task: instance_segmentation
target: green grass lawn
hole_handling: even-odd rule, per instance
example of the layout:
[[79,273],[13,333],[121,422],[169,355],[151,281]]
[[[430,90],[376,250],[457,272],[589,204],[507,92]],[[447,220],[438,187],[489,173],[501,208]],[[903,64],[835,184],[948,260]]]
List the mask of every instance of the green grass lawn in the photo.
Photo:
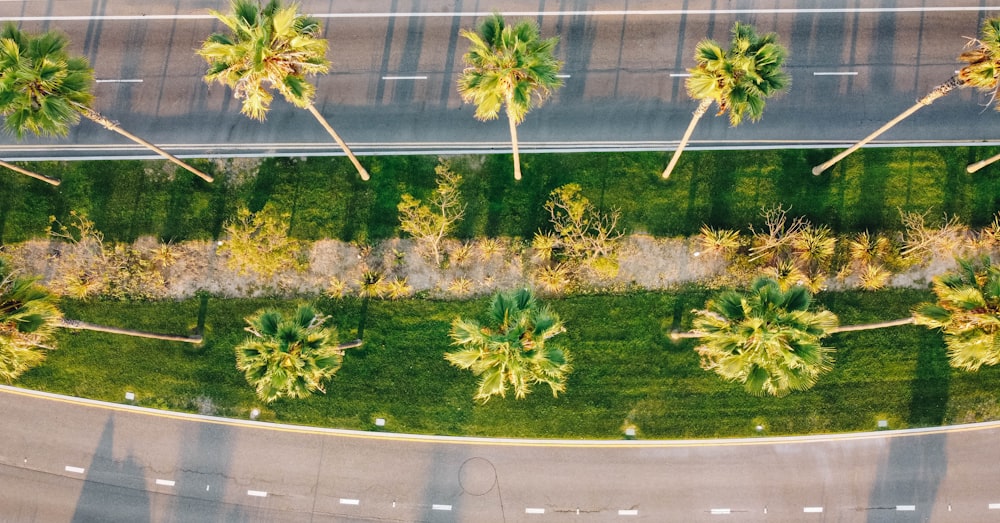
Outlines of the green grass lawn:
[[[718,437],[749,436],[760,423],[770,435],[872,430],[879,419],[887,419],[893,429],[1000,418],[997,383],[1000,369],[987,368],[972,374],[949,369],[941,334],[916,326],[834,335],[827,342],[837,348],[835,368],[813,390],[780,398],[757,398],[699,368],[693,339],[676,344],[667,337],[676,315],[684,326],[690,325],[690,309],[702,306],[709,292],[694,288],[676,292],[577,297],[548,301],[568,325],[563,340],[575,359],[566,393],[555,399],[543,385],[524,400],[494,399],[483,405],[472,402],[476,378],[448,365],[441,355],[449,349],[448,328],[454,317],[485,310],[487,298],[465,303],[418,300],[370,303],[364,348],[348,352],[342,369],[323,394],[302,401],[281,400],[263,408],[262,418],[281,422],[371,430],[376,416],[388,419],[387,429],[399,432],[514,437],[619,438],[626,424],[633,423],[642,438]],[[208,397],[220,414],[241,417],[259,403],[235,366],[232,347],[244,338],[243,317],[266,305],[292,310],[294,302],[210,299],[203,347],[87,332],[63,332],[45,364],[23,376],[16,385],[118,402],[128,389],[137,393],[139,405],[194,411]],[[188,333],[196,324],[198,301],[178,303],[64,302],[66,317],[149,330]],[[893,290],[876,293],[848,292],[822,293],[817,300],[848,324],[905,317],[912,306],[931,297],[929,291]],[[356,300],[317,300],[320,310],[333,315],[344,340],[354,337],[360,305]]]
[[[827,150],[687,151],[670,181],[659,178],[669,153],[610,153],[536,154],[523,156],[524,180],[514,183],[510,155],[453,158],[454,169],[466,178],[462,190],[468,207],[465,220],[458,227],[459,237],[500,236],[529,238],[549,225],[543,205],[552,189],[569,182],[579,183],[590,200],[602,208],[620,207],[625,229],[660,236],[690,235],[704,224],[737,229],[760,223],[760,208],[779,204],[839,232],[898,229],[899,210],[954,214],[973,227],[988,224],[1000,206],[1000,163],[970,176],[963,170],[967,163],[995,154],[995,148],[945,148],[862,149],[819,177],[811,175],[810,168],[833,154]],[[334,238],[349,241],[373,241],[398,235],[397,204],[404,192],[423,199],[433,189],[435,158],[424,156],[399,157],[379,156],[362,159],[372,174],[371,182],[361,182],[346,158],[267,159],[256,177],[227,174],[206,161],[193,162],[218,178],[212,185],[162,162],[121,161],[32,163],[27,167],[64,180],[59,189],[14,173],[0,173],[0,244],[42,236],[50,215],[65,221],[70,210],[86,212],[108,239],[129,241],[146,234],[173,241],[217,238],[224,222],[242,205],[255,212],[271,202],[292,215],[291,235],[305,240]]]

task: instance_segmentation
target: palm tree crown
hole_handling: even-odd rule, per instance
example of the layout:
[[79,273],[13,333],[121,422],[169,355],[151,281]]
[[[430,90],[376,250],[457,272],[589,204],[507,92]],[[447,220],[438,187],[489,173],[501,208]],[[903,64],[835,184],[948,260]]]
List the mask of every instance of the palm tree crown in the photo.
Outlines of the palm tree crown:
[[471,47],[463,58],[467,65],[458,81],[458,90],[464,101],[476,104],[475,117],[483,121],[496,119],[503,107],[508,117],[514,146],[516,178],[520,180],[520,173],[516,133],[516,126],[522,122],[535,103],[541,105],[553,91],[562,85],[562,80],[557,76],[563,64],[552,55],[559,37],[541,39],[538,27],[533,21],[523,20],[513,25],[507,25],[500,13],[495,13],[481,23],[477,32],[463,30],[460,34],[471,42]]
[[255,387],[258,397],[265,402],[271,402],[281,397],[304,398],[316,391],[325,392],[323,382],[333,376],[341,367],[343,358],[343,348],[337,345],[336,330],[325,325],[329,317],[320,314],[310,306],[303,305],[288,319],[276,310],[265,310],[247,318],[247,331],[252,335],[236,347],[237,368],[245,373],[248,382]]
[[11,270],[4,261],[0,258],[0,381],[10,383],[27,370],[39,364],[44,358],[43,350],[49,348],[55,330],[60,324],[62,316],[56,305],[56,300],[45,288],[38,284],[36,279],[21,277]]
[[273,99],[270,88],[276,89],[291,104],[309,111],[341,148],[365,181],[370,176],[346,143],[314,106],[315,86],[305,80],[307,76],[328,73],[331,63],[325,58],[328,42],[320,36],[322,28],[316,19],[298,13],[298,4],[283,7],[278,0],[270,0],[265,6],[251,0],[234,0],[231,4],[231,13],[226,14],[213,10],[209,11],[230,30],[230,34],[217,33],[210,35],[197,52],[209,63],[209,69],[204,78],[207,83],[217,82],[233,89],[234,96],[242,101],[241,113],[260,121],[264,120]]
[[752,26],[736,22],[733,27],[731,44],[729,50],[723,50],[720,44],[710,39],[703,40],[697,44],[695,55],[696,67],[689,69],[690,74],[685,83],[688,95],[695,100],[713,100],[719,105],[718,116],[728,112],[731,125],[738,126],[746,117],[751,121],[757,121],[762,117],[766,99],[784,89],[789,84],[789,76],[781,70],[788,51],[777,43],[777,35],[773,33],[757,35]]
[[923,304],[914,311],[915,323],[943,330],[951,366],[970,371],[976,371],[983,365],[994,365],[1000,362],[1000,268],[991,264],[987,257],[976,262],[960,259],[958,270],[934,278],[932,287],[938,302]]
[[736,22],[733,27],[731,44],[729,50],[723,50],[719,43],[711,39],[702,40],[697,44],[695,54],[696,67],[689,69],[690,74],[685,83],[688,95],[700,102],[662,177],[668,178],[690,138],[697,123],[714,101],[719,107],[717,116],[728,112],[731,125],[736,127],[746,118],[755,122],[762,117],[766,99],[786,88],[790,79],[782,68],[788,51],[777,42],[777,36],[773,33],[758,35],[752,26]]
[[810,389],[821,374],[831,370],[833,349],[821,346],[821,339],[837,326],[837,317],[829,311],[810,312],[811,296],[804,287],[794,287],[783,292],[776,281],[761,277],[755,281],[748,293],[727,292],[708,302],[706,310],[695,311],[694,329],[700,336],[701,344],[694,349],[701,355],[703,368],[714,371],[726,380],[742,383],[748,392],[757,395],[783,396],[792,391]]
[[469,369],[480,378],[475,399],[485,401],[496,394],[505,398],[508,386],[513,388],[516,399],[524,398],[534,383],[547,383],[555,396],[565,390],[566,376],[571,369],[569,352],[545,342],[566,330],[558,316],[547,307],[539,304],[530,291],[523,289],[512,293],[499,293],[493,297],[489,312],[490,326],[481,326],[477,321],[458,318],[452,323],[451,336],[453,344],[463,348],[445,354],[445,358],[458,368]]
[[206,82],[217,82],[233,89],[235,97],[242,100],[242,113],[257,120],[264,120],[273,98],[268,88],[274,88],[289,102],[298,107],[305,108],[311,103],[315,92],[315,87],[305,80],[305,76],[328,73],[331,64],[326,59],[327,41],[319,37],[321,28],[317,20],[297,13],[297,5],[282,7],[277,0],[272,0],[264,6],[245,0],[237,0],[231,3],[232,13],[225,14],[212,10],[212,14],[231,30],[231,34],[214,33],[197,52],[211,65],[205,77]]
[[5,130],[21,139],[27,130],[39,136],[66,136],[70,128],[81,120],[78,106],[89,106],[94,99],[90,91],[93,81],[93,72],[85,58],[69,56],[66,47],[68,42],[65,36],[56,32],[46,32],[34,38],[18,29],[15,25],[8,23],[0,30],[0,113],[5,116]]

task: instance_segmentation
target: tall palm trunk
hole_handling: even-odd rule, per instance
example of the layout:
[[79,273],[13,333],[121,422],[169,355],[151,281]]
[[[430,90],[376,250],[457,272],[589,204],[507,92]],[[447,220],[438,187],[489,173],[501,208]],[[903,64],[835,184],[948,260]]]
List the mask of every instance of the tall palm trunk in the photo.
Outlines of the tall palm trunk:
[[710,106],[713,100],[710,98],[702,99],[694,113],[690,122],[667,167],[661,176],[666,180],[670,176],[672,171],[676,165],[682,152],[686,146],[698,122]]
[[991,157],[969,165],[967,167],[967,173],[974,173],[983,168],[999,160],[1000,160],[1000,154]]
[[830,334],[845,332],[849,332],[878,329],[898,326],[914,324],[914,317],[909,317],[896,320],[875,323],[841,326],[836,327],[827,332]]
[[923,107],[931,104],[937,99],[942,97],[957,88],[964,87],[964,82],[957,76],[952,76],[948,81],[938,86],[908,109],[892,120],[871,134],[834,157],[830,160],[812,169],[813,175],[819,175],[845,157],[859,149]]
[[521,167],[519,157],[519,149],[517,133],[517,124],[512,113],[508,109],[507,113],[512,141],[512,148],[514,168],[514,180],[522,180]]
[[195,336],[184,336],[152,333],[93,324],[77,320],[61,319],[59,325],[60,327],[78,330],[85,330],[139,337],[170,341],[176,341],[196,344],[201,343],[202,339],[201,335]]
[[13,164],[0,160],[0,166],[4,167],[17,172],[56,186],[60,185],[61,181],[57,179],[51,178],[22,168]]
[[[869,330],[914,324],[914,317],[910,317],[900,319],[882,322],[865,324],[841,326],[836,327],[828,331],[828,334]],[[676,340],[682,339],[699,338],[704,336],[704,333],[697,331],[675,332],[670,333],[671,339]]]
[[362,180],[369,180],[369,173],[360,163],[349,147],[327,121],[319,112],[311,102],[306,107],[307,109],[325,129],[345,153],[357,170]]
[[196,175],[208,182],[212,182],[214,178],[193,167],[153,144],[139,137],[134,135],[120,127],[117,123],[105,117],[99,113],[81,104],[74,104],[77,110],[85,117],[109,130],[117,133],[155,152],[166,159]]

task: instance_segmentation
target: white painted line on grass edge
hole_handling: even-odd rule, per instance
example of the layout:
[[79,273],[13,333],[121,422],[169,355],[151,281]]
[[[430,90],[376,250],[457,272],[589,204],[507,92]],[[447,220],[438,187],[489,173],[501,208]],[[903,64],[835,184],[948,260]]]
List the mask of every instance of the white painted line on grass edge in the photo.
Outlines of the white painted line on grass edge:
[[813,72],[813,76],[857,76],[859,72]]
[[175,486],[175,481],[171,480],[161,479],[156,479],[155,482],[157,485],[166,486],[172,487]]
[[726,515],[731,514],[731,509],[727,508],[714,508],[709,511],[713,515]]
[[543,508],[526,508],[524,513],[531,514],[543,514],[545,513],[545,509]]
[[360,504],[360,500],[356,499],[340,498],[339,502],[341,503],[339,504],[352,505],[358,505]]
[[432,504],[432,510],[445,511],[451,511],[452,509],[452,505],[436,504]]
[[74,473],[83,474],[85,471],[85,469],[80,467],[71,466],[67,465],[66,467],[65,465],[65,471]]
[[823,507],[804,507],[803,510],[804,513],[822,513],[823,511]]
[[247,493],[248,496],[261,497],[267,497],[267,492],[265,491],[248,490]]
[[637,516],[638,514],[638,510],[634,509],[623,509],[618,511],[618,515],[621,516]]
[[914,511],[916,510],[916,506],[914,505],[897,505],[896,508],[897,511]]

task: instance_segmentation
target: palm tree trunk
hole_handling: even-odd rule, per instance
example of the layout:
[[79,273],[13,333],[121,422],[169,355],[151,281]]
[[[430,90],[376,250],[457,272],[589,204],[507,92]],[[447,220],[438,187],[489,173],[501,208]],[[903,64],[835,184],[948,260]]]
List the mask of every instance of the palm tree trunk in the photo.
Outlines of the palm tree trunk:
[[967,173],[974,173],[983,168],[999,160],[1000,160],[1000,154],[988,158],[980,161],[967,166]]
[[522,180],[521,167],[519,157],[519,149],[517,133],[517,124],[513,115],[510,111],[507,111],[509,125],[512,141],[512,148],[514,168],[514,180]]
[[901,319],[888,321],[884,322],[856,325],[840,326],[830,330],[829,334],[877,329],[891,327],[913,324],[915,319],[911,317]]
[[713,100],[709,98],[702,100],[693,114],[692,118],[684,134],[667,167],[661,176],[666,180],[671,175],[672,171],[676,165],[682,152],[686,146],[698,122],[710,106]]
[[670,338],[673,340],[699,338],[704,336],[704,333],[697,331],[688,331],[684,332],[674,331],[670,333]]
[[939,98],[949,93],[953,90],[964,86],[964,82],[956,76],[952,76],[947,82],[938,86],[908,109],[892,120],[871,134],[834,157],[830,160],[812,169],[813,175],[819,175],[842,159],[873,140],[921,108],[929,105]]
[[139,337],[170,341],[176,341],[197,344],[202,342],[202,336],[184,336],[152,333],[93,324],[77,320],[61,319],[59,325],[60,327],[78,330],[85,330]]
[[369,174],[366,169],[362,166],[356,157],[348,146],[330,125],[327,121],[318,111],[311,102],[306,107],[309,111],[325,129],[340,147],[356,168],[362,180],[369,180]]
[[117,123],[105,117],[99,113],[81,104],[74,104],[77,110],[83,115],[94,122],[131,140],[155,152],[166,159],[196,175],[208,182],[213,182],[213,177],[193,167],[153,144],[139,137],[134,135],[120,127]]
[[51,178],[22,168],[13,164],[0,160],[0,165],[9,169],[17,172],[56,186],[60,185],[61,181],[57,179]]

